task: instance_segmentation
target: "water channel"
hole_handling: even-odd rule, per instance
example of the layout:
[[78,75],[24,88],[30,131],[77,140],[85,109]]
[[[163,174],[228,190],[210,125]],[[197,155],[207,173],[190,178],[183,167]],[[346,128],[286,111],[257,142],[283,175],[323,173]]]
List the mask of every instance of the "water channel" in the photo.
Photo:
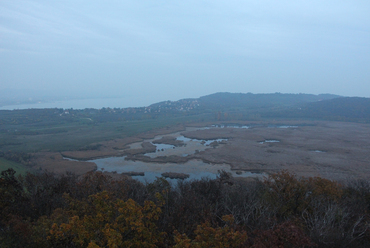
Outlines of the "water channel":
[[[133,176],[131,177],[143,182],[153,182],[157,177],[161,177],[163,173],[167,172],[180,173],[184,173],[189,175],[189,178],[184,180],[200,179],[203,177],[207,177],[211,179],[215,179],[219,170],[224,170],[235,177],[261,176],[263,175],[243,171],[239,176],[235,171],[231,170],[230,166],[226,164],[207,164],[200,160],[190,160],[185,163],[150,163],[139,161],[135,161],[125,160],[125,157],[109,157],[111,158],[106,158],[91,160],[88,162],[95,162],[98,168],[98,171],[105,171],[121,173],[134,172],[144,172],[144,176]],[[171,181],[176,181],[176,179],[168,179]]]
[[[151,163],[139,161],[126,160],[125,157],[110,157],[92,160],[88,162],[94,162],[97,166],[97,171],[104,171],[122,173],[139,172],[143,172],[145,176],[132,176],[133,178],[143,182],[153,182],[157,177],[161,177],[163,173],[169,172],[176,173],[183,173],[190,176],[186,180],[200,179],[204,177],[215,179],[219,171],[223,170],[235,177],[263,177],[263,174],[252,173],[245,171],[238,171],[232,170],[229,164],[211,164],[205,163],[201,160],[190,160],[185,163]],[[223,142],[227,142],[227,139],[201,140],[188,138],[182,135],[178,132],[170,135],[183,142],[185,146],[176,146],[168,144],[156,144],[154,141],[162,138],[162,135],[158,136],[153,139],[143,140],[146,142],[150,142],[157,147],[155,152],[143,154],[152,158],[160,156],[168,156],[175,155],[185,157],[207,149],[211,148],[212,143],[216,142],[221,146]],[[186,131],[190,131],[214,128],[223,128],[227,127],[234,128],[247,128],[247,126],[227,126],[223,125],[221,126],[217,126],[197,128],[187,128]],[[141,141],[130,145],[130,149],[140,148],[142,143]],[[178,179],[167,179],[170,181],[174,182]]]
[[[213,179],[217,178],[218,171],[223,170],[229,173],[234,177],[258,177],[263,178],[264,174],[245,171],[238,171],[232,170],[229,164],[211,164],[205,163],[201,160],[192,159],[184,163],[151,163],[139,161],[126,160],[125,157],[112,157],[89,160],[97,165],[97,171],[102,171],[122,173],[128,173],[132,172],[144,174],[143,176],[132,176],[133,178],[143,182],[153,182],[157,177],[161,177],[163,173],[169,172],[174,173],[183,173],[190,176],[185,180],[199,179],[206,177]],[[216,142],[220,145],[228,141],[225,139],[201,140],[188,138],[182,135],[180,131],[177,133],[169,134],[185,144],[184,146],[176,146],[168,144],[157,144],[153,141],[161,139],[163,135],[156,136],[156,138],[144,140],[146,142],[150,142],[157,147],[155,152],[143,154],[146,156],[153,158],[160,156],[168,156],[175,155],[185,157],[207,149],[211,148],[212,143]],[[250,126],[226,125],[214,125],[210,127],[194,128],[187,128],[186,131],[191,131],[214,128],[241,128],[248,129]],[[131,149],[141,148],[142,141],[130,145]],[[280,141],[271,139],[272,140],[265,140],[259,143],[274,143]],[[275,128],[294,128],[297,126],[275,126]],[[167,179],[171,182],[174,182],[178,179]]]

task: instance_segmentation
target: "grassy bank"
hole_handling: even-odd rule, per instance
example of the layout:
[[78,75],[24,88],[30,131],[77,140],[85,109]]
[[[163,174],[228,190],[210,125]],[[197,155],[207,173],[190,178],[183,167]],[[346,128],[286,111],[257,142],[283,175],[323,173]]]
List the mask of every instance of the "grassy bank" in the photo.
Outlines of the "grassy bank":
[[28,170],[28,168],[27,168],[23,165],[22,164],[7,160],[8,159],[0,158],[0,171],[2,171],[6,170],[10,168],[14,169],[17,173],[18,176],[20,174],[25,175]]

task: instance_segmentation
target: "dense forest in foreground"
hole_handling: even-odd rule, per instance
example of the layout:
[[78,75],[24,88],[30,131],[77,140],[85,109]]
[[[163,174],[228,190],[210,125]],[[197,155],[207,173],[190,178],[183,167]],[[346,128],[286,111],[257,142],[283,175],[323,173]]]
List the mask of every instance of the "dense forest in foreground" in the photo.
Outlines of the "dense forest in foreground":
[[79,178],[71,174],[57,176],[49,173],[28,174],[24,176],[15,177],[13,169],[1,172],[0,187],[1,198],[0,241],[1,247],[240,247],[368,247],[370,240],[369,217],[370,203],[370,184],[366,181],[351,181],[340,183],[320,178],[299,178],[285,171],[271,175],[263,181],[235,181],[222,171],[215,180],[205,178],[188,182],[180,181],[172,187],[164,178],[159,178],[152,183],[146,184],[123,177],[114,178],[99,172],[89,173]]

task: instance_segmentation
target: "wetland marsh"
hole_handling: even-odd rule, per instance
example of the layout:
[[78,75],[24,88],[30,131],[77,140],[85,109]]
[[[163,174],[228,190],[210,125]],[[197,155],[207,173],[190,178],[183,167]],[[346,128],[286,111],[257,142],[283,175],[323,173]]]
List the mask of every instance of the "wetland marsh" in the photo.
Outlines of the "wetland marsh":
[[[224,170],[236,177],[259,177],[285,169],[295,173],[299,176],[318,176],[330,179],[339,180],[351,178],[366,178],[370,176],[370,169],[368,165],[368,150],[370,146],[370,126],[366,124],[337,122],[297,122],[290,125],[276,125],[272,127],[266,123],[241,123],[240,126],[250,126],[246,128],[232,128],[224,125],[190,126],[176,129],[172,132],[168,130],[158,131],[146,136],[148,138],[137,138],[136,142],[125,143],[120,140],[103,143],[99,151],[77,151],[62,153],[73,159],[73,155],[78,159],[83,159],[95,164],[97,170],[103,169],[107,172],[143,172],[151,179],[166,172],[182,173],[189,174],[191,178],[200,178],[196,175],[214,177],[218,170]],[[104,151],[108,154],[105,156],[96,156]],[[150,149],[144,148],[144,144],[151,145]],[[123,142],[121,150],[116,148]],[[116,149],[112,148],[115,143]]]

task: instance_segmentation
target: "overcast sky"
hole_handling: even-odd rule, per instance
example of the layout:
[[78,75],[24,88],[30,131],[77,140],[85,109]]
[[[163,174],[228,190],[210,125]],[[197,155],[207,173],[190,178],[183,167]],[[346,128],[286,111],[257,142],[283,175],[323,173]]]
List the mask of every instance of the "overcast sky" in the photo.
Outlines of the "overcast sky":
[[348,96],[359,96],[370,97],[370,1],[327,0],[272,0],[262,1],[189,0],[185,1],[167,0],[114,1],[70,0],[57,1],[43,0],[0,0],[0,90],[9,89],[43,90],[68,94],[80,93],[84,96],[112,96],[133,97],[147,101],[175,100],[196,97],[216,92],[289,93],[330,93]]

